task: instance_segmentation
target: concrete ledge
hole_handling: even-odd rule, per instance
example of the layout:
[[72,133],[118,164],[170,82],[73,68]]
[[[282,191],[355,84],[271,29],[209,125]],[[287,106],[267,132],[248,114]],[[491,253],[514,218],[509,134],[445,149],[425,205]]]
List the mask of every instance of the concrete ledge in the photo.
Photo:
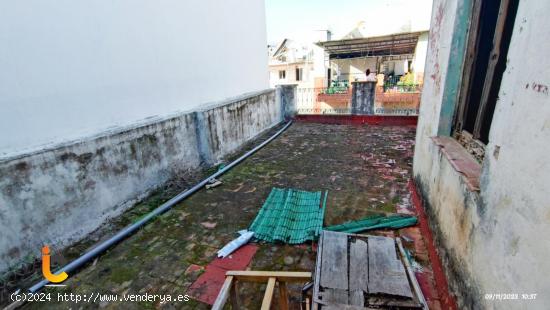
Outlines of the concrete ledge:
[[432,141],[438,146],[439,146],[441,151],[449,161],[453,168],[463,176],[465,183],[470,191],[480,191],[479,183],[481,172],[481,166],[470,153],[469,153],[453,138],[445,136],[438,136],[436,137],[432,137]]

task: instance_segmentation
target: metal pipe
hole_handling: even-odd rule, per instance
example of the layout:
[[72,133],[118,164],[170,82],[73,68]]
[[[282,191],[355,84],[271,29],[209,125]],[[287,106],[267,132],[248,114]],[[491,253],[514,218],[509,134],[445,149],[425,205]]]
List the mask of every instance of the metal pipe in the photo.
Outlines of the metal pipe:
[[411,282],[416,295],[417,295],[418,299],[422,306],[422,309],[428,310],[429,308],[426,301],[416,277],[406,254],[400,238],[398,237],[396,240],[398,247],[400,253],[403,261],[404,262],[406,271]]
[[[175,205],[193,194],[206,185],[210,180],[223,174],[256,152],[276,138],[292,124],[290,120],[286,125],[265,141],[246,153],[223,168],[200,182],[190,189],[180,193],[152,211],[138,221],[126,227],[110,238],[101,243],[96,247],[87,252],[75,260],[55,272],[56,274],[60,272],[65,272],[69,273],[75,270],[100,254],[115,244],[129,236],[154,218],[170,209]],[[38,291],[48,284],[48,280],[44,279],[29,288],[29,292],[33,293]]]

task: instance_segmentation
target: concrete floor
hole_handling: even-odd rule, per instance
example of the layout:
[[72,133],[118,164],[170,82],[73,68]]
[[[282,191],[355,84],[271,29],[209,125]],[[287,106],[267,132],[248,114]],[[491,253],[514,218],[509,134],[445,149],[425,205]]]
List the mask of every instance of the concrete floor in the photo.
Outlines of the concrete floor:
[[[193,265],[205,266],[214,258],[217,250],[237,236],[236,232],[249,226],[272,187],[290,187],[306,190],[329,190],[325,222],[327,226],[361,218],[377,212],[390,213],[411,210],[410,194],[407,185],[411,173],[415,128],[408,126],[375,126],[329,125],[298,122],[292,125],[285,133],[254,155],[222,177],[223,185],[210,190],[202,190],[157,219],[128,239],[113,248],[96,261],[70,277],[65,288],[49,288],[45,290],[54,293],[118,293],[183,294],[202,271],[189,267]],[[250,265],[252,270],[271,270],[312,271],[315,263],[315,247],[310,244],[295,246],[279,244],[258,244],[259,248]],[[110,309],[209,309],[207,305],[192,300],[184,303],[69,303],[27,303],[26,308],[73,309],[103,308]],[[118,219],[104,235],[109,235],[119,227],[131,222],[175,193],[177,186],[161,190]],[[244,303],[253,309],[260,304],[263,292],[261,285],[243,285]],[[93,243],[89,240],[66,250],[65,256],[69,259],[78,255]],[[412,251],[416,259],[427,271],[430,267],[427,256],[413,244]],[[294,286],[291,292],[291,300],[297,305],[299,287]],[[187,184],[191,184],[201,176],[186,179]],[[394,235],[394,231],[374,233]],[[243,149],[258,143],[261,138]],[[410,234],[416,233],[409,229]]]

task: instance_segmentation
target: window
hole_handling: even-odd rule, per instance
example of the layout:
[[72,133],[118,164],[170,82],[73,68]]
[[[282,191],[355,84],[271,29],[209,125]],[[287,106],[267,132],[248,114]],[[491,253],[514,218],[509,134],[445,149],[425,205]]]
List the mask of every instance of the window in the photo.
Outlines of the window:
[[286,77],[286,71],[284,70],[279,70],[279,79],[285,79]]
[[296,81],[301,81],[303,78],[303,69],[301,68],[296,68]]
[[479,0],[474,2],[473,13],[469,31],[468,44],[457,111],[455,117],[453,131],[456,138],[472,153],[480,160],[483,159],[484,147],[488,142],[489,132],[497,100],[501,82],[506,66],[506,60],[519,0]]

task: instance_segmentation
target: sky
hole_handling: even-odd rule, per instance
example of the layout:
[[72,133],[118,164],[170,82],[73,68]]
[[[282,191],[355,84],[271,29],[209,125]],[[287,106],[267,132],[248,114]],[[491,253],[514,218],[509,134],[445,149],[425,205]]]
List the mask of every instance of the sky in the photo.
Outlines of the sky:
[[432,0],[307,0],[265,0],[266,6],[267,38],[269,44],[275,44],[285,38],[289,38],[300,41],[313,42],[325,38],[324,32],[316,31],[330,29],[332,33],[332,39],[337,39],[346,34],[356,26],[359,21],[366,21],[367,35],[381,35],[399,32],[402,27],[410,22],[412,30],[428,30],[432,6]]

